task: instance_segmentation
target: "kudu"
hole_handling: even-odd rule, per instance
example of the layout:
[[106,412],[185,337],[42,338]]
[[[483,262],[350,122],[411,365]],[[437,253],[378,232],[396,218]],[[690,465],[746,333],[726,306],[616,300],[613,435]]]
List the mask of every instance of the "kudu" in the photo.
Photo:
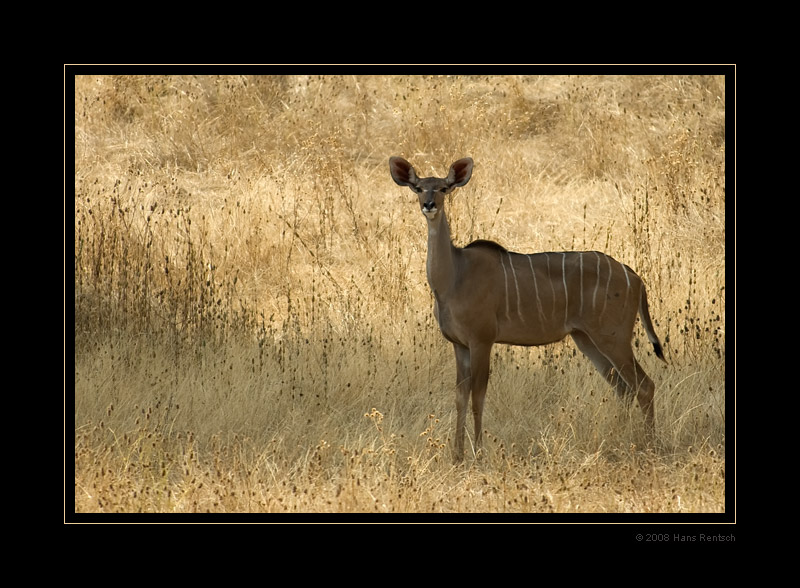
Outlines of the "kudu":
[[562,252],[527,254],[511,252],[493,241],[477,240],[462,248],[453,245],[444,206],[445,195],[470,181],[474,160],[465,157],[453,163],[446,178],[420,178],[410,163],[401,157],[392,157],[389,162],[391,176],[398,185],[410,187],[418,196],[421,210],[428,221],[427,279],[434,296],[434,313],[442,333],[454,346],[457,372],[455,459],[463,459],[467,407],[471,393],[475,432],[475,450],[480,447],[483,409],[488,381],[491,349],[495,343],[530,346],[558,342],[569,334],[581,350],[622,398],[632,399],[635,394],[643,412],[648,436],[653,435],[655,425],[653,400],[655,386],[634,357],[631,343],[637,312],[657,356],[664,361],[661,345],[653,329],[643,282],[629,267],[600,252]]

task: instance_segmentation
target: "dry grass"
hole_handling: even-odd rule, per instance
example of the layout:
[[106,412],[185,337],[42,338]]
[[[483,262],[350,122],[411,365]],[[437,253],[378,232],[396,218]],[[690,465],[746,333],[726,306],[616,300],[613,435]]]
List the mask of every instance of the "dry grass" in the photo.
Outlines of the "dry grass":
[[[75,463],[74,510],[78,513],[324,513],[722,513],[726,510],[725,335],[725,77],[415,76],[225,76],[78,76],[75,80]],[[636,332],[639,359],[655,381],[660,447],[645,450],[640,412],[623,407],[571,341],[535,349],[495,347],[485,416],[486,454],[457,467],[451,463],[455,370],[451,348],[437,331],[425,277],[425,224],[409,192],[397,189],[388,174],[388,156],[403,155],[426,175],[443,174],[454,159],[469,154],[477,163],[472,182],[448,203],[456,244],[488,237],[516,250],[600,249],[633,266],[649,286],[651,310],[670,363],[666,367],[654,358],[639,327]]]

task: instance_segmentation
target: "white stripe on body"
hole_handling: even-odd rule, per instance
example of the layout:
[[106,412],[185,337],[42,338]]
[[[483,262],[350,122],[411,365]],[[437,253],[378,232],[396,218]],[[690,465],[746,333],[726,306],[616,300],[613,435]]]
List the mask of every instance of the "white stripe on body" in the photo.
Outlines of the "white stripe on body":
[[500,258],[501,266],[503,270],[504,276],[505,295],[506,303],[506,318],[510,320],[509,298],[508,291],[508,276],[507,271],[505,267],[502,254],[501,253]]
[[534,288],[536,296],[537,305],[540,321],[544,325],[544,316],[541,299],[540,298],[537,281],[531,257],[530,255],[527,255],[532,274],[534,284]]
[[515,270],[513,264],[513,260],[511,256],[511,252],[507,252],[511,269],[512,275],[514,279],[516,289],[517,301],[517,312],[518,316],[523,323],[526,323],[522,313],[522,307],[519,286]]

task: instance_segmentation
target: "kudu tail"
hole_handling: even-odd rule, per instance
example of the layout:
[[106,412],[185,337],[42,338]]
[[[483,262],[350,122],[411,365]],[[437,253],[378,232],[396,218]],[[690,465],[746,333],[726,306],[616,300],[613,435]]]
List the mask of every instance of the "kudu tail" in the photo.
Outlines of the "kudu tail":
[[648,338],[651,343],[658,358],[667,363],[663,351],[661,344],[655,332],[650,315],[645,286],[642,285],[639,309],[639,313]]

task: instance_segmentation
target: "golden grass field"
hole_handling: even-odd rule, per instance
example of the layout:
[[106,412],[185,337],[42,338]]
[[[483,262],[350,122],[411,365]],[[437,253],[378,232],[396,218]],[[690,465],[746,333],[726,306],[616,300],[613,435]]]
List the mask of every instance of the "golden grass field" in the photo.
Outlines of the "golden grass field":
[[[728,513],[734,482],[726,471],[725,76],[385,75],[231,75],[79,75],[74,78],[75,134],[74,313],[74,513],[512,513],[515,521],[539,522],[536,513]],[[454,465],[451,454],[455,415],[455,360],[432,315],[432,297],[426,281],[426,224],[413,193],[394,184],[387,165],[391,155],[403,155],[424,175],[444,175],[454,159],[469,155],[476,161],[472,181],[447,201],[455,244],[490,238],[515,251],[602,250],[634,268],[647,284],[651,312],[669,364],[658,361],[638,324],[634,342],[638,358],[656,385],[657,447],[646,445],[641,411],[623,404],[571,341],[535,348],[495,346],[484,420],[482,457]],[[72,518],[71,458],[67,447],[65,509]],[[67,414],[73,399],[68,385],[64,403]]]

